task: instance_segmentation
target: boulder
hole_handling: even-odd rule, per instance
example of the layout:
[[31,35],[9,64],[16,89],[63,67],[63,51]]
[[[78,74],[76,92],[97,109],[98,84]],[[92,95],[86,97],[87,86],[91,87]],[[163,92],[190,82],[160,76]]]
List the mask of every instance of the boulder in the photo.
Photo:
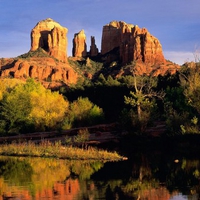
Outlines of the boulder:
[[54,57],[62,61],[66,61],[67,57],[67,39],[66,35],[68,31],[67,28],[61,26],[60,24],[49,18],[48,19],[38,22],[36,26],[32,29],[31,34],[31,47],[30,51],[34,51],[40,48],[44,49],[49,55]]
[[87,55],[87,49],[86,40],[86,36],[84,32],[84,30],[82,30],[78,33],[74,34],[73,44],[72,55],[75,57],[86,57]]

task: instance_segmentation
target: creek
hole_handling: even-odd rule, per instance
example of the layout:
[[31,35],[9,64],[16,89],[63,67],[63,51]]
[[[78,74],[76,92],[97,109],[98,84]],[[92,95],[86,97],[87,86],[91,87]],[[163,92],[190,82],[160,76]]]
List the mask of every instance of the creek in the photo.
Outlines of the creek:
[[[128,157],[128,160],[116,162],[86,161],[79,161],[43,158],[21,157],[12,157],[0,156],[0,200],[8,199],[33,200],[43,200],[45,199],[52,200],[56,199],[61,200],[95,200],[99,199],[112,200],[183,200],[190,199],[195,200],[199,199],[200,189],[200,164],[199,143],[196,137],[193,139],[193,146],[186,137],[182,142],[177,145],[177,139],[150,140],[144,143],[143,139],[137,140],[132,140],[128,139],[122,144],[109,145],[111,150],[117,150],[124,155]],[[194,149],[188,147],[193,147]]]
[[158,147],[153,145],[149,148],[137,147],[139,148],[131,148],[127,145],[125,150],[129,149],[127,155],[129,159],[125,161],[115,162],[87,161],[77,161],[41,158],[19,157],[10,157],[0,156],[0,200],[9,199],[32,200],[40,200],[45,199],[52,200],[56,199],[79,200],[96,200],[98,199],[113,200],[195,200],[199,199],[200,189],[200,153],[191,152],[187,149],[186,153],[178,151],[170,150],[171,147],[161,148],[162,144]]

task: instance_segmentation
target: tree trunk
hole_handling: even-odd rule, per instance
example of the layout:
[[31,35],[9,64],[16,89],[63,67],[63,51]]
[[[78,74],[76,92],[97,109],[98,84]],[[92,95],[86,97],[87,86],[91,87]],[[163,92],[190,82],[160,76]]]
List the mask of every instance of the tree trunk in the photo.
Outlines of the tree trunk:
[[137,106],[137,110],[139,122],[143,121],[142,120],[142,112],[141,114],[142,110],[141,112],[141,107],[139,103]]

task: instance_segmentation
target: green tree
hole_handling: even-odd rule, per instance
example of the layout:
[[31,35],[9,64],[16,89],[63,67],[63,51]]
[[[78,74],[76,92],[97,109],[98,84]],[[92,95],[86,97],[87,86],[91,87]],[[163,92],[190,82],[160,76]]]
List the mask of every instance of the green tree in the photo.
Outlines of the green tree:
[[74,126],[91,125],[95,123],[101,123],[104,117],[103,110],[96,105],[91,102],[88,98],[79,97],[79,98],[71,103],[69,107],[68,118],[68,119]]
[[196,65],[192,67],[186,66],[185,66],[180,73],[180,84],[184,91],[183,93],[185,96],[189,105],[190,105],[194,108],[195,108],[199,115],[200,113],[200,67],[198,63],[196,63]]
[[106,85],[107,82],[106,79],[102,73],[98,76],[97,82],[96,80],[96,85]]
[[119,83],[116,79],[113,79],[113,78],[110,74],[107,78],[107,83],[105,83],[109,86],[113,86],[116,85],[116,86],[120,85],[120,81]]
[[9,93],[5,94],[2,100],[1,110],[2,110],[1,114],[2,120],[6,122],[6,130],[9,132],[14,133],[18,133],[31,124],[30,119],[29,121],[28,116],[32,108],[31,104],[30,103],[30,96],[26,89],[27,89],[24,84],[19,84]]
[[134,77],[133,81],[133,86],[134,90],[132,91],[130,91],[130,96],[124,96],[125,102],[125,104],[127,104],[131,106],[132,107],[136,107],[137,111],[138,120],[141,125],[142,130],[143,129],[145,125],[146,127],[147,120],[149,117],[152,109],[155,105],[155,98],[158,98],[163,99],[164,95],[164,92],[158,92],[153,89],[156,87],[156,80],[154,77],[140,76],[136,76],[134,73],[133,77]]
[[67,111],[68,106],[68,102],[64,100],[63,96],[56,92],[52,92],[43,87],[41,84],[36,82],[32,79],[27,79],[26,83],[22,83],[15,86],[10,92],[6,92],[3,97],[1,104],[1,119],[0,123],[3,127],[0,129],[6,128],[6,131],[13,133],[18,133],[37,130],[42,130],[59,128],[61,123],[64,118]]

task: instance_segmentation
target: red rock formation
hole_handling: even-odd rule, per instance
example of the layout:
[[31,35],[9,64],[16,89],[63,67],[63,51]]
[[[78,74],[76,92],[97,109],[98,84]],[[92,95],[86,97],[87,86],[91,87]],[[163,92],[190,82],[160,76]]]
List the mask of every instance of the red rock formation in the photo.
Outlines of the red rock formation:
[[135,60],[143,62],[150,65],[158,64],[162,64],[166,62],[165,61],[162,51],[162,47],[158,39],[153,36],[144,28],[140,29],[137,25],[127,24],[125,22],[119,21],[114,21],[109,24],[105,25],[103,28],[102,38],[101,51],[102,54],[105,54],[117,47],[120,51],[120,57],[122,61],[123,65],[131,62]]
[[[54,84],[55,87],[55,82],[59,83],[70,84],[75,84],[77,81],[78,75],[68,63],[58,62],[55,61],[55,59],[46,57],[40,58],[35,57],[28,60],[26,60],[20,59],[11,63],[7,65],[6,64],[2,66],[0,64],[1,76],[2,78],[7,77],[12,77],[25,80],[26,78],[30,77],[35,79],[43,83],[44,86],[49,87],[51,84],[51,88]],[[60,86],[57,83],[56,86]]]
[[86,57],[87,53],[86,38],[86,34],[85,36],[84,30],[82,30],[78,33],[74,34],[73,44],[73,48],[72,53],[74,57]]
[[98,55],[98,49],[95,43],[95,37],[93,36],[91,36],[91,41],[90,52],[90,56],[93,56],[91,57],[96,56]]
[[31,34],[31,51],[35,51],[36,50],[40,47],[45,50],[48,54],[58,59],[59,60],[66,61],[67,55],[67,49],[66,51],[67,43],[67,39],[66,35],[68,30],[66,29],[68,28],[63,27],[58,23],[49,18],[48,19],[41,21],[32,29]]

